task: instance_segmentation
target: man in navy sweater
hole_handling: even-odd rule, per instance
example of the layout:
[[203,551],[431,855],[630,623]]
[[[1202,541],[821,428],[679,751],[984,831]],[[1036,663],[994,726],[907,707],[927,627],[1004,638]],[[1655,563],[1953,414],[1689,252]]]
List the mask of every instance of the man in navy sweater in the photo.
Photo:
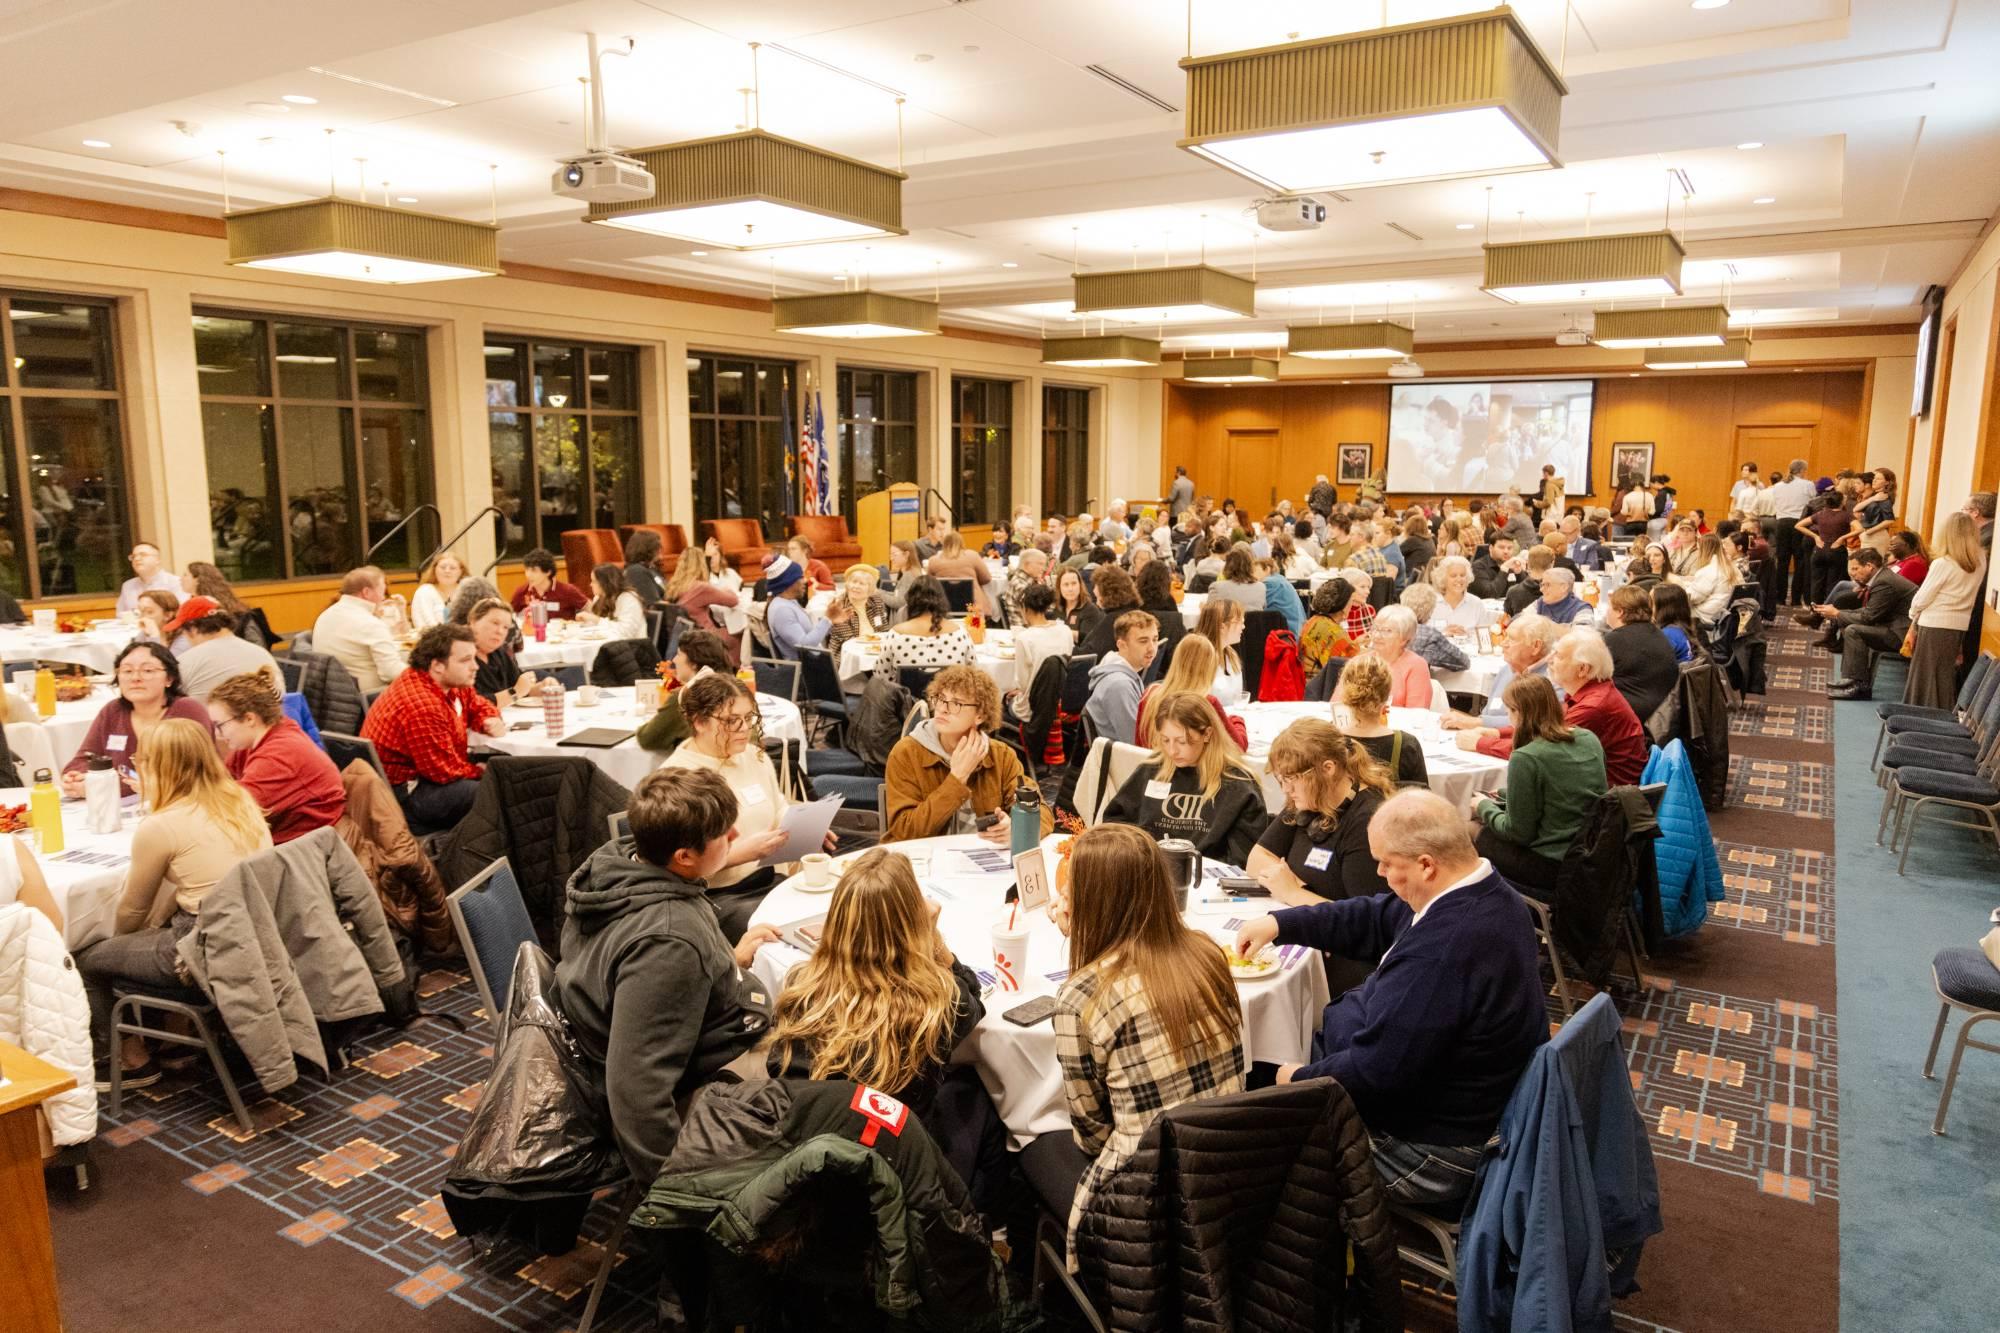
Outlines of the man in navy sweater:
[[1515,1084],[1550,1031],[1539,973],[1539,949],[1528,909],[1514,889],[1475,851],[1465,819],[1449,803],[1425,789],[1399,791],[1380,807],[1368,827],[1370,850],[1392,892],[1283,910],[1251,922],[1240,930],[1236,950],[1247,957],[1271,942],[1298,943],[1376,965],[1368,980],[1327,1007],[1310,1064],[1281,1066],[1276,1081],[1332,1076],[1348,1091],[1371,1134],[1375,1162],[1393,1199],[1453,1211],[1462,1203]]

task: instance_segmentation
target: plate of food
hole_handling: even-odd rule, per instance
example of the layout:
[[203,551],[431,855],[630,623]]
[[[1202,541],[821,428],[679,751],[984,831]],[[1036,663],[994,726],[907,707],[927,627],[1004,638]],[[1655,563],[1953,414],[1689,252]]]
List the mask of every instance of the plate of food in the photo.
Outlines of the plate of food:
[[29,807],[25,804],[8,806],[0,806],[0,835],[24,832],[30,829],[31,823],[28,814]]
[[1231,947],[1225,950],[1231,976],[1239,980],[1249,980],[1264,979],[1278,974],[1283,969],[1280,957],[1276,949],[1266,946],[1247,958],[1239,954]]

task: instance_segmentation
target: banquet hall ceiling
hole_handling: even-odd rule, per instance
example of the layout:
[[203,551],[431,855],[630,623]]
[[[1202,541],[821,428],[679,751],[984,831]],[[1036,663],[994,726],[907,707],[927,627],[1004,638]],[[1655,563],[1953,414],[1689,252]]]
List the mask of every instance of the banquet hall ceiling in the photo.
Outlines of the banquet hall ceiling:
[[[1258,319],[1227,329],[1229,344],[1270,346],[1287,322],[1414,313],[1424,343],[1551,335],[1588,309],[1510,306],[1479,291],[1483,237],[1529,239],[1686,225],[1688,301],[1728,294],[1740,317],[1766,325],[1910,323],[1925,286],[1948,279],[2000,202],[2000,5],[1948,0],[1743,0],[1697,11],[1685,0],[1530,0],[1515,10],[1567,79],[1557,170],[1325,194],[1327,223],[1316,232],[1261,233],[1248,211],[1259,196],[1249,183],[1181,150],[1184,57],[1483,8],[1450,0],[1195,0],[601,0],[556,6],[528,0],[346,0],[338,5],[215,0],[0,0],[0,186],[209,215],[223,212],[222,151],[235,208],[341,191],[484,221],[496,194],[505,261],[734,293],[832,291],[851,280],[906,294],[940,293],[948,323],[1022,333],[1077,331],[1069,310],[1071,262],[1095,270],[1196,259],[1258,277]],[[906,238],[760,252],[722,252],[582,223],[582,205],[549,194],[550,171],[584,147],[585,32],[633,52],[604,63],[611,144],[634,147],[730,132],[743,123],[755,41],[763,127],[851,156],[896,165],[900,97]],[[1215,325],[1165,327],[1172,346],[1214,346]]]

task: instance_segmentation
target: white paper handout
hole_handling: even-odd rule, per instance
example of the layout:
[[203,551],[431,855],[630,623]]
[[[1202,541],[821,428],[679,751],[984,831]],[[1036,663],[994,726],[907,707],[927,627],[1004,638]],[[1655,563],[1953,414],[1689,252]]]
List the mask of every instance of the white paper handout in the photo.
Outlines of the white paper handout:
[[787,834],[787,840],[759,864],[765,865],[795,861],[810,853],[824,850],[824,842],[834,817],[843,804],[843,798],[837,795],[787,807],[777,826]]

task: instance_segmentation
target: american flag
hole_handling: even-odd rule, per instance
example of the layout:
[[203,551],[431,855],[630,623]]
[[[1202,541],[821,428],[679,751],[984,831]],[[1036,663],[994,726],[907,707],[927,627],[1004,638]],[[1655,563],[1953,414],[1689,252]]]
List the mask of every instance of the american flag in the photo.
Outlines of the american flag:
[[801,428],[798,445],[799,513],[813,515],[827,513],[830,487],[829,466],[824,435],[824,417],[819,393],[816,389],[801,410]]

